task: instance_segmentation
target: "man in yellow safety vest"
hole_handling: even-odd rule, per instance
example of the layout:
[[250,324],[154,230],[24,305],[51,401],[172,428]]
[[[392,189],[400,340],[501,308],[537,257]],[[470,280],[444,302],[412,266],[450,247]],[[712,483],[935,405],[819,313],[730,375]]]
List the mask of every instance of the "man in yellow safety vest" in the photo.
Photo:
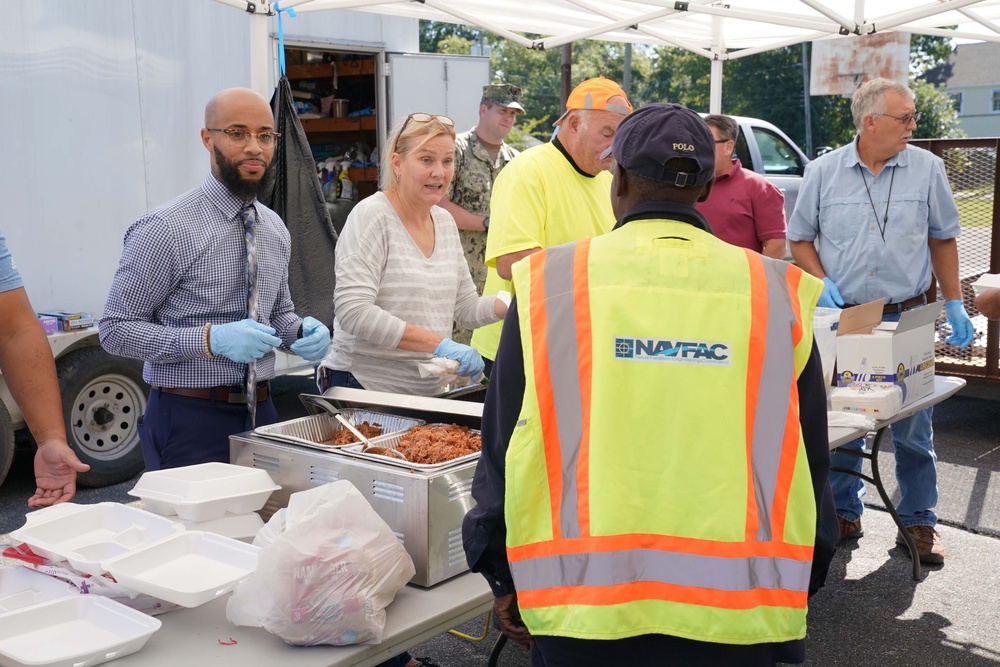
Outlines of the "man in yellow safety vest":
[[801,269],[719,241],[693,205],[708,196],[715,173],[713,134],[697,114],[677,105],[653,104],[624,118],[608,152],[615,157],[611,198],[617,224],[611,233],[540,251],[512,266],[516,298],[508,314],[484,409],[482,454],[472,488],[477,504],[466,516],[462,534],[470,568],[485,575],[496,597],[494,608],[505,635],[532,649],[532,665],[650,665],[762,665],[803,662],[807,598],[823,584],[838,534],[829,486],[825,393],[812,335],[812,315],[823,285]]

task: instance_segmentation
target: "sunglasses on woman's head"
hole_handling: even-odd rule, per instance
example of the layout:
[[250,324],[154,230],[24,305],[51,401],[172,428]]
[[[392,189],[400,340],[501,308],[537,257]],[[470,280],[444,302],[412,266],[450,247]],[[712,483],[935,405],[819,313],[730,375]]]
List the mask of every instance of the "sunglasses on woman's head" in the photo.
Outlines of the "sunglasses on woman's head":
[[397,152],[399,138],[403,133],[411,120],[418,123],[426,123],[435,120],[448,127],[454,127],[455,123],[453,119],[447,116],[441,115],[436,115],[420,112],[409,114],[396,136],[394,141],[393,152]]

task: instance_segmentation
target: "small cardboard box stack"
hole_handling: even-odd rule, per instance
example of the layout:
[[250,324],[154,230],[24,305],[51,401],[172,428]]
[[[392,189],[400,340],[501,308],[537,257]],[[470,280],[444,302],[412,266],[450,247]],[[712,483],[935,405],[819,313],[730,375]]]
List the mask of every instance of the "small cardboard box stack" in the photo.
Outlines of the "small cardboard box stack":
[[902,392],[902,407],[932,393],[934,388],[934,352],[935,334],[934,325],[942,306],[940,301],[903,312],[898,323],[881,321],[884,301],[880,300],[843,310],[839,321],[837,343],[838,387],[850,386],[856,383],[868,383],[877,386],[899,386]]
[[59,311],[38,312],[39,316],[53,317],[57,319],[59,324],[59,329],[63,331],[68,331],[88,328],[94,325],[94,321],[92,313]]

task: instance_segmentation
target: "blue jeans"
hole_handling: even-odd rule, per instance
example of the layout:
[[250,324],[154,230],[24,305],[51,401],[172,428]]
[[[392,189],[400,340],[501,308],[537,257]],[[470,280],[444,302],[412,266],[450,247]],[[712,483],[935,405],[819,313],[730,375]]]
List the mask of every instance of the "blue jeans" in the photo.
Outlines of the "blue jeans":
[[321,391],[325,391],[332,387],[342,387],[360,389],[366,389],[349,371],[332,370],[328,368],[320,367],[317,369],[318,381],[318,385]]
[[[936,467],[936,456],[933,446],[932,407],[890,425],[895,453],[895,471],[902,499],[896,509],[904,526],[936,525],[937,517],[933,510],[938,498]],[[858,521],[863,511],[862,498],[866,492],[863,480],[847,474],[831,472],[829,477],[838,516],[850,521]],[[862,458],[837,452],[831,454],[831,466],[860,472],[862,468]],[[841,449],[864,451],[865,443],[862,438],[843,445]],[[898,321],[898,315],[888,313],[883,319],[887,321]]]

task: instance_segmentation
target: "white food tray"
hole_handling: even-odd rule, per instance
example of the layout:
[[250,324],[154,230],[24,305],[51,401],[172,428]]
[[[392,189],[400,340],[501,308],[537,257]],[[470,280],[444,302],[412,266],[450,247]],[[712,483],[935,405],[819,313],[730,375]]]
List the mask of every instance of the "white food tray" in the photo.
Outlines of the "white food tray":
[[27,567],[19,566],[0,568],[0,614],[16,610],[33,605],[78,594],[77,590],[73,585],[55,578],[37,572]]
[[232,590],[236,584],[250,576],[257,568],[259,548],[226,537],[199,531],[188,531],[104,563],[107,570],[119,583],[132,589],[186,607],[196,607]]
[[52,560],[66,560],[78,571],[93,575],[104,573],[102,562],[184,530],[182,526],[164,517],[136,508],[116,503],[107,502],[81,507],[77,511],[64,513],[45,521],[31,522],[11,533],[13,538],[27,544],[36,554]]
[[6,667],[46,666],[51,667],[75,667],[81,665],[89,667],[138,651],[161,625],[160,621],[109,599],[98,596],[78,595],[36,605],[3,615],[0,625],[0,663]]
[[144,473],[129,494],[141,498],[145,509],[163,515],[176,515],[186,521],[205,521],[222,518],[226,513],[244,514],[261,509],[267,501],[272,492],[281,488],[273,482],[266,470],[217,462],[212,462],[183,467],[153,471]]

